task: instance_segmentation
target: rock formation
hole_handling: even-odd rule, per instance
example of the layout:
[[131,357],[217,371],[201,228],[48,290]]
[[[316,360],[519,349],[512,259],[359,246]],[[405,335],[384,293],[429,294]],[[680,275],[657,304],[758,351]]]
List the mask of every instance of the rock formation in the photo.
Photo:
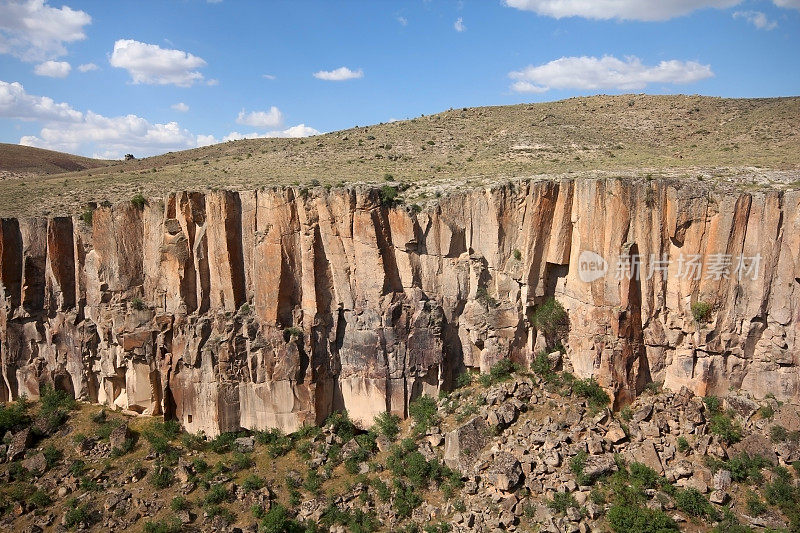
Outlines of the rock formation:
[[630,403],[652,380],[678,391],[684,385],[700,396],[740,388],[757,397],[800,400],[800,190],[740,192],[675,181],[589,179],[524,181],[445,196],[423,210],[381,205],[379,191],[365,187],[309,190],[296,188],[173,194],[138,207],[130,203],[97,207],[89,225],[76,217],[3,219],[0,225],[0,399],[35,398],[45,383],[70,392],[77,398],[178,419],[187,429],[212,435],[235,429],[277,427],[290,432],[342,408],[365,427],[384,409],[404,416],[410,399],[448,387],[465,367],[486,371],[504,357],[526,365],[546,343],[529,319],[536,306],[554,296],[569,313],[565,361],[579,377],[593,376],[611,393],[617,407]]

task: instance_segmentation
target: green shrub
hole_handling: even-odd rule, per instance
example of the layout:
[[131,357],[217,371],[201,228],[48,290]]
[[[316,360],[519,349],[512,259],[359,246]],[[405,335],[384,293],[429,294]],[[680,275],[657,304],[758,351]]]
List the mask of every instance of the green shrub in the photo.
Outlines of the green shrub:
[[203,500],[204,504],[209,505],[219,504],[225,502],[230,496],[228,489],[223,485],[217,484],[210,487]]
[[571,507],[577,508],[578,504],[575,498],[571,493],[563,492],[558,492],[554,494],[553,499],[547,502],[548,507],[556,513],[561,514],[566,513],[567,509]]
[[86,209],[81,213],[80,218],[87,226],[92,226],[93,220],[93,210],[91,209]]
[[760,416],[765,419],[770,419],[774,416],[775,412],[773,407],[771,405],[767,404],[767,405],[760,407],[759,412]]
[[585,380],[575,380],[572,384],[572,391],[578,396],[587,399],[590,406],[596,408],[602,407],[610,403],[610,399],[608,395],[593,378],[590,378]]
[[275,504],[263,516],[259,525],[259,531],[262,533],[303,533],[306,529],[298,522],[291,518],[286,508],[279,504]]
[[710,319],[712,308],[711,304],[703,301],[698,301],[691,304],[691,310],[692,316],[694,320],[697,324],[707,323]]
[[375,417],[375,425],[380,435],[384,436],[391,441],[395,440],[400,430],[399,423],[400,425],[400,417],[394,414],[387,412],[383,412]]
[[638,505],[634,505],[620,503],[612,505],[607,514],[608,521],[613,531],[617,533],[668,533],[680,530],[675,521],[662,511],[649,509]]
[[52,444],[48,444],[48,445],[44,447],[43,452],[47,465],[47,469],[53,468],[63,457],[63,452]]
[[704,403],[709,412],[713,414],[719,412],[721,409],[721,401],[718,397],[714,396],[706,396],[703,400]]
[[508,359],[502,359],[490,367],[490,374],[492,382],[495,383],[506,381],[511,378],[512,374],[520,370],[519,365]]
[[131,306],[134,310],[138,310],[139,311],[143,310],[147,307],[146,306],[142,299],[138,297],[134,297],[131,301]]
[[438,422],[437,402],[433,398],[423,395],[410,403],[408,409],[409,414],[415,422],[414,429],[416,433],[424,433],[429,428]]
[[28,504],[38,510],[44,509],[50,506],[53,502],[52,498],[44,491],[40,489],[36,489],[27,499]]
[[301,328],[294,326],[284,328],[283,334],[285,342],[297,342],[302,340],[304,336],[303,331]]
[[689,488],[684,490],[678,491],[675,500],[677,507],[688,514],[697,517],[707,517],[714,520],[717,520],[717,513],[705,496],[696,489]]
[[531,319],[533,326],[544,335],[548,347],[552,347],[561,340],[566,333],[568,328],[568,314],[562,305],[555,298],[550,297],[534,309]]
[[68,411],[75,409],[77,404],[74,398],[70,394],[65,391],[55,389],[48,385],[41,387],[40,396],[40,404],[39,419],[44,420],[47,430],[50,432],[58,430],[68,417]]
[[191,506],[190,502],[183,496],[176,496],[171,500],[170,505],[170,509],[175,512],[186,510],[190,508]]
[[456,387],[461,388],[468,387],[472,383],[473,375],[471,372],[465,370],[465,371],[459,374],[456,379]]
[[0,435],[4,435],[9,431],[16,431],[22,427],[27,426],[30,422],[30,418],[27,413],[29,404],[24,397],[23,397],[12,403],[0,404]]
[[223,454],[228,453],[231,449],[231,447],[237,437],[235,433],[229,432],[226,433],[222,433],[209,442],[209,447],[212,452],[219,454]]
[[389,185],[383,185],[379,192],[379,196],[380,202],[382,206],[390,207],[396,205],[399,201],[399,192],[397,187]]
[[722,413],[718,413],[713,415],[709,424],[709,431],[713,434],[718,436],[722,441],[728,445],[734,444],[742,439],[742,431],[740,426],[729,415]]
[[415,508],[417,508],[422,502],[422,498],[415,492],[413,487],[407,485],[396,479],[394,481],[394,510],[400,518],[406,518],[410,516]]
[[480,285],[476,290],[476,300],[482,304],[488,309],[493,308],[497,308],[499,304],[496,299],[495,299],[490,295],[486,286]]
[[316,495],[320,490],[323,482],[323,480],[316,470],[310,468],[303,483],[303,487],[308,491]]
[[770,434],[771,440],[775,443],[786,441],[788,439],[789,433],[785,427],[777,425],[773,425],[770,429]]
[[156,464],[149,480],[152,486],[158,489],[163,489],[168,487],[174,482],[174,476],[172,470],[167,466],[156,463]]
[[328,416],[325,422],[325,425],[332,426],[333,432],[341,438],[343,443],[347,442],[355,436],[357,429],[350,419],[346,411],[341,412],[335,412]]
[[690,446],[689,442],[688,441],[685,437],[682,436],[677,439],[677,446],[679,451],[683,453],[685,453],[689,450]]
[[763,479],[761,472],[762,469],[768,467],[771,463],[766,459],[758,455],[752,456],[746,453],[742,453],[731,458],[725,462],[725,468],[731,472],[731,480],[738,482],[743,482],[749,479],[759,482]]
[[147,202],[146,198],[140,193],[135,194],[131,199],[131,204],[138,209],[143,209]]
[[242,488],[246,491],[250,492],[259,490],[265,486],[266,486],[266,481],[262,478],[254,474],[249,474],[244,480],[242,484]]
[[748,513],[752,516],[756,517],[760,516],[765,513],[768,509],[766,505],[756,493],[752,491],[748,493],[747,504]]
[[64,525],[69,529],[75,528],[81,524],[87,524],[90,520],[90,512],[88,506],[85,504],[78,504],[77,499],[73,498],[67,501],[67,510],[64,516]]
[[588,454],[585,450],[580,450],[575,456],[571,458],[569,465],[572,472],[574,474],[579,485],[591,485],[594,480],[590,477],[585,475],[584,470]]
[[155,521],[145,521],[144,528],[145,533],[179,533],[182,529],[182,525],[179,519],[173,516],[169,518]]

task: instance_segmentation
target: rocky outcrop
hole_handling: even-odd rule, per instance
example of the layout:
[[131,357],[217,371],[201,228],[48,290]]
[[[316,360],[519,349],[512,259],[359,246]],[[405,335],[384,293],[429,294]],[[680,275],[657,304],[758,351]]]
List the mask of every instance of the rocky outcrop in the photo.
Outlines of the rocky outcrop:
[[[278,427],[289,432],[342,408],[364,426],[383,410],[405,415],[410,398],[447,388],[464,368],[486,370],[506,357],[526,366],[546,343],[530,322],[535,307],[554,296],[569,312],[565,364],[581,377],[594,376],[613,396],[616,407],[629,403],[652,380],[676,391],[684,386],[701,395],[741,388],[757,397],[800,400],[800,364],[797,346],[800,318],[800,191],[749,192],[721,191],[682,182],[585,179],[526,181],[445,196],[423,210],[382,206],[376,189],[267,189],[250,192],[181,193],[150,201],[141,209],[129,203],[95,209],[90,227],[77,218],[2,219],[0,226],[0,398],[35,397],[46,383],[84,399],[138,412],[176,418],[189,430],[215,434],[232,429]],[[710,307],[695,321],[691,305],[699,302]]]

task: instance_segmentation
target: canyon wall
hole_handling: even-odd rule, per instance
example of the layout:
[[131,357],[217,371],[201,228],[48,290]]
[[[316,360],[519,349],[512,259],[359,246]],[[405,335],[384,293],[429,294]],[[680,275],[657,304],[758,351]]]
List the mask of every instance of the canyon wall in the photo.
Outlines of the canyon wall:
[[[37,396],[47,383],[85,400],[178,419],[187,429],[212,435],[234,429],[277,427],[289,432],[343,408],[365,427],[385,409],[404,416],[411,398],[449,388],[463,369],[486,370],[505,357],[527,366],[546,342],[530,322],[535,307],[553,296],[569,313],[565,363],[579,377],[594,376],[613,396],[617,407],[631,401],[649,382],[660,381],[673,390],[685,386],[700,394],[718,394],[737,387],[755,396],[800,401],[800,191],[715,192],[697,183],[589,179],[521,182],[445,195],[425,210],[382,206],[376,189],[267,189],[250,192],[181,193],[150,201],[141,209],[129,203],[95,209],[90,225],[78,218],[1,219],[0,233],[0,400]],[[692,303],[711,305],[698,322],[692,315]]]

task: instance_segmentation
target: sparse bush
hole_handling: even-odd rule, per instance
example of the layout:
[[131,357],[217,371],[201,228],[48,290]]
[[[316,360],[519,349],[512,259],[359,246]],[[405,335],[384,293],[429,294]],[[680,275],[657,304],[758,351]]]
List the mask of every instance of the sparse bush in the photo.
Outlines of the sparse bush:
[[410,415],[415,422],[414,429],[416,433],[424,433],[428,428],[437,423],[438,419],[436,400],[426,395],[422,395],[414,401],[410,402],[408,410]]
[[220,484],[212,485],[204,497],[203,502],[206,505],[211,505],[223,503],[225,501],[227,501],[230,496],[230,494],[228,490],[225,486]]
[[174,477],[172,470],[168,467],[164,465],[156,463],[156,464],[150,478],[151,485],[158,489],[163,489],[168,487],[173,483]]
[[691,310],[692,316],[694,320],[697,324],[707,323],[710,319],[712,308],[711,304],[703,301],[698,301],[691,304]]
[[30,418],[27,412],[28,408],[28,403],[23,396],[15,402],[11,402],[4,404],[0,404],[0,435],[4,435],[8,431],[15,431],[30,423]]
[[88,226],[92,226],[93,222],[93,210],[89,209],[86,209],[81,213],[80,218],[83,222],[84,224]]
[[773,425],[770,429],[770,439],[775,443],[777,443],[788,440],[789,433],[785,427],[779,425]]
[[303,533],[305,530],[302,525],[290,517],[289,513],[285,507],[279,504],[275,504],[263,516],[259,525],[259,531],[262,533]]
[[52,498],[44,491],[40,489],[36,489],[27,499],[27,504],[38,510],[42,510],[50,506],[53,502]]
[[762,419],[770,419],[774,416],[775,412],[773,407],[769,404],[766,405],[761,407],[760,406],[759,413]]
[[142,209],[146,205],[147,201],[144,196],[140,193],[137,193],[137,194],[133,196],[131,200],[131,204],[138,209]]
[[487,309],[495,308],[499,306],[499,302],[490,295],[486,286],[480,285],[476,290],[476,300],[483,304]]
[[714,520],[717,520],[717,513],[705,496],[696,489],[689,488],[684,490],[678,491],[675,501],[678,508],[690,515],[698,517],[707,517]]
[[145,521],[144,528],[145,533],[179,533],[182,529],[182,525],[179,519],[173,516],[169,518],[155,521]]
[[585,380],[575,380],[572,385],[572,391],[578,396],[587,399],[591,407],[598,408],[605,406],[611,401],[608,395],[593,378],[590,378]]
[[325,425],[332,426],[333,432],[341,438],[343,443],[345,443],[354,437],[357,430],[355,426],[349,418],[349,416],[346,411],[341,412],[334,412],[325,420]]
[[209,447],[212,452],[219,454],[229,453],[232,445],[236,438],[236,434],[231,432],[222,433],[209,442]]
[[135,310],[140,311],[146,309],[146,305],[142,299],[138,297],[134,297],[131,301],[131,308]]
[[189,509],[191,506],[190,502],[183,496],[176,496],[171,500],[170,505],[170,509],[175,512],[177,512]]
[[533,326],[544,335],[548,349],[554,346],[566,335],[568,327],[568,314],[562,305],[554,298],[550,297],[534,309],[531,319]]
[[677,523],[663,511],[650,509],[634,504],[616,503],[608,511],[607,518],[610,525],[614,532],[619,533],[668,533],[680,530]]
[[498,362],[491,366],[489,373],[493,383],[498,383],[510,379],[512,374],[520,371],[519,365],[513,362],[509,359],[500,359]]
[[767,506],[756,493],[752,491],[748,493],[747,503],[746,501],[748,511],[751,516],[759,517],[767,511]]
[[571,493],[565,492],[558,492],[554,494],[553,499],[548,501],[547,504],[555,513],[562,514],[566,513],[567,509],[571,507],[577,508],[578,504],[575,498]]
[[380,204],[383,206],[390,207],[396,205],[399,201],[399,191],[397,187],[388,185],[385,185],[380,188],[379,194]]
[[283,333],[285,342],[295,342],[299,341],[303,339],[303,330],[298,327],[292,326],[284,329]]
[[714,396],[706,396],[703,400],[704,404],[711,414],[719,412],[721,409],[721,401],[718,397]]
[[464,372],[460,373],[456,379],[456,388],[463,388],[468,386],[472,383],[473,375],[471,372],[465,370]]
[[88,524],[90,517],[90,512],[88,506],[85,504],[78,504],[77,499],[73,498],[66,503],[68,508],[64,516],[64,525],[69,529],[73,529],[82,524]]
[[43,448],[43,454],[45,458],[48,469],[53,468],[63,457],[63,452],[52,444],[49,444]]
[[689,450],[690,446],[688,440],[684,437],[682,436],[677,439],[677,446],[679,451],[683,453],[685,453]]
[[730,445],[740,441],[742,438],[742,430],[739,424],[732,419],[729,415],[722,413],[718,413],[713,415],[709,424],[709,431],[713,434],[718,436],[725,444]]
[[519,249],[515,249],[513,252],[513,256],[515,260],[520,261],[522,258],[522,254],[520,250]]
[[394,441],[399,433],[400,429],[399,425],[400,423],[400,417],[394,414],[387,412],[383,412],[375,417],[375,425],[380,435],[384,436],[391,441]]
[[250,492],[259,490],[265,486],[266,486],[266,481],[262,478],[254,474],[249,474],[245,479],[242,484],[242,488],[246,491]]

